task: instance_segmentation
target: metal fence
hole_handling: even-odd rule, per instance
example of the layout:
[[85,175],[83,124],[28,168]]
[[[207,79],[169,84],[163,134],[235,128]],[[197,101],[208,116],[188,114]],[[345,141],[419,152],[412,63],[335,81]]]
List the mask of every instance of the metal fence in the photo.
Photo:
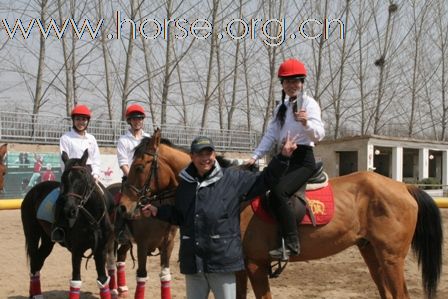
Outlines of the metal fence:
[[[10,142],[40,144],[59,144],[59,140],[62,134],[68,130],[71,126],[71,119],[42,114],[32,114],[8,112],[0,112],[0,142]],[[188,147],[193,139],[197,136],[201,135],[205,135],[211,138],[214,142],[217,150],[231,152],[251,152],[256,146],[261,136],[256,132],[191,127],[187,127],[175,125],[161,125],[162,136],[169,139],[176,145]],[[97,119],[92,119],[89,125],[89,133],[93,134],[100,146],[115,146],[118,139],[125,132],[128,126],[124,121],[112,121]],[[145,124],[145,132],[152,133],[154,128],[151,124]]]

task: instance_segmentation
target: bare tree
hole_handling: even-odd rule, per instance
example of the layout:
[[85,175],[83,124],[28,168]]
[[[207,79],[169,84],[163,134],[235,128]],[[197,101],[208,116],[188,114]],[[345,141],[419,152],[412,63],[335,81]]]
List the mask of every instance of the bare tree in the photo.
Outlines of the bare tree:
[[[208,60],[208,67],[206,83],[206,87],[204,99],[203,109],[201,121],[201,128],[205,128],[207,120],[207,116],[211,100],[212,79],[213,71],[213,61],[216,52],[217,34],[215,26],[212,30],[210,47]],[[213,0],[212,12],[211,17],[211,22],[214,23],[217,19],[217,15],[219,7],[220,0]]]
[[422,82],[419,77],[421,67],[421,63],[420,58],[422,50],[421,44],[423,41],[423,34],[426,30],[426,25],[425,27],[427,13],[428,11],[429,5],[426,3],[417,10],[417,5],[415,2],[412,6],[413,25],[412,26],[412,37],[410,40],[413,44],[413,56],[411,60],[412,66],[412,80],[410,86],[410,98],[411,102],[409,122],[408,129],[408,136],[412,138],[414,128],[416,111],[416,107],[418,95]]
[[[387,58],[388,50],[390,49],[391,41],[393,37],[393,19],[398,7],[395,3],[391,3],[388,10],[387,23],[385,31],[385,36],[383,42],[382,51],[379,58],[375,61],[375,65],[380,69],[379,76],[377,94],[374,117],[373,132],[375,134],[379,134],[380,127],[381,109],[383,102],[384,92],[384,88],[386,77],[386,70]],[[378,34],[378,41],[381,45],[381,38]],[[377,18],[375,15],[375,22],[377,22]]]

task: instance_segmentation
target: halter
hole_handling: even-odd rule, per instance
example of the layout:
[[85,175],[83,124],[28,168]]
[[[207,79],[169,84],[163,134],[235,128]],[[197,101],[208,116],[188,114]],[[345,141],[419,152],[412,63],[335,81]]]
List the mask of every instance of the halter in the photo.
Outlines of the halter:
[[[176,189],[174,188],[160,191],[160,187],[158,174],[159,164],[158,160],[159,156],[158,149],[154,152],[150,152],[148,151],[143,154],[145,154],[153,157],[153,159],[150,170],[149,175],[146,179],[143,187],[139,189],[139,188],[135,186],[130,184],[126,181],[124,184],[136,193],[138,198],[137,204],[137,208],[141,208],[148,204],[158,200],[161,205],[163,199],[168,199],[174,196]],[[158,193],[151,189],[151,183],[154,179]]]

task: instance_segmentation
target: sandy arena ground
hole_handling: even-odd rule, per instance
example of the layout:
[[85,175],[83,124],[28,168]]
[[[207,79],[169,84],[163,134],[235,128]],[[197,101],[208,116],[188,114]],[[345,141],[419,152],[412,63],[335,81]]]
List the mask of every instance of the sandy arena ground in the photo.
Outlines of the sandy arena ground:
[[[287,299],[298,298],[340,299],[359,298],[379,298],[376,288],[360,255],[356,248],[353,247],[337,255],[320,260],[303,263],[290,263],[280,278],[271,280],[271,286],[274,297]],[[21,223],[19,209],[18,210],[0,211],[0,250],[0,299],[28,299],[28,270],[24,247],[24,238]],[[55,246],[41,273],[42,289],[46,299],[67,298],[71,273],[71,265],[69,251],[59,246]],[[424,298],[421,285],[420,272],[417,267],[416,259],[409,253],[406,265],[406,273],[408,289],[412,298]],[[82,266],[83,282],[81,298],[86,299],[99,298],[98,291],[95,280],[96,276],[93,260],[91,260],[86,271],[84,261]],[[438,291],[437,299],[448,298],[448,255],[446,254],[448,246],[448,210],[443,210],[445,241],[444,267]],[[160,285],[158,281],[158,258],[152,257],[148,263],[149,282],[146,287],[146,298],[160,298]],[[177,260],[177,245],[174,250],[171,269],[173,277],[172,284],[172,298],[184,298],[184,280],[178,269]],[[128,284],[132,292],[128,298],[133,298],[133,291],[135,287],[135,269],[132,269],[132,261],[129,257],[127,263]],[[250,290],[249,298],[255,298]]]

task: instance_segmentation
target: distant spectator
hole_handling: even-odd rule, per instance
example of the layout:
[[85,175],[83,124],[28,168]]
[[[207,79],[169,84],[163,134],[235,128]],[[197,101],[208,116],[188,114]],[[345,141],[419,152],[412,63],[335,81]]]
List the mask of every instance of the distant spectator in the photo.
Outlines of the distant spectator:
[[45,181],[54,181],[56,180],[54,172],[53,173],[51,164],[47,164],[46,166],[46,170],[42,175],[42,179],[41,177],[42,182]]
[[22,167],[27,166],[30,162],[28,158],[28,154],[23,152],[22,151],[19,155],[18,160],[17,162],[21,165],[19,166]]
[[36,154],[35,155],[35,160],[33,172],[32,177],[31,175],[30,181],[28,185],[28,188],[31,188],[38,183],[41,176],[41,171],[43,163],[43,160],[41,156]]

